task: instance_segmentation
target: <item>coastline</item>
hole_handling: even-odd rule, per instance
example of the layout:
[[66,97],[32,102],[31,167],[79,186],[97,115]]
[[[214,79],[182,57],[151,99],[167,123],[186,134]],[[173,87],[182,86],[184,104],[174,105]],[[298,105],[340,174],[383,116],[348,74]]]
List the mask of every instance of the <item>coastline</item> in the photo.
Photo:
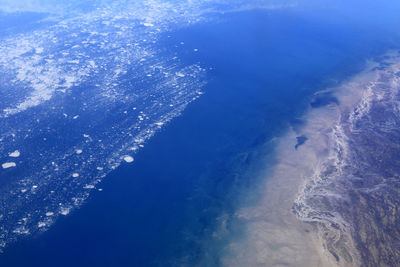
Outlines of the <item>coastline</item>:
[[[378,83],[383,71],[399,64],[398,53],[392,52],[386,55],[393,62],[368,62],[364,71],[344,82],[336,88],[326,90],[337,100],[317,108],[311,108],[302,119],[306,122],[299,131],[291,130],[281,138],[277,147],[277,162],[272,174],[266,181],[263,187],[264,195],[257,205],[240,209],[236,214],[237,220],[246,225],[245,236],[242,240],[235,240],[226,247],[226,253],[222,263],[227,266],[361,266],[361,257],[353,237],[354,231],[351,224],[333,207],[327,208],[322,201],[307,203],[317,195],[327,194],[333,198],[344,198],[348,196],[335,195],[334,191],[325,190],[320,186],[322,181],[327,187],[334,186],[334,181],[323,180],[328,172],[341,172],[346,147],[345,138],[342,127],[342,122],[346,116],[354,116],[367,111],[366,102],[371,92],[371,87]],[[296,139],[299,135],[307,137],[307,141],[296,148]],[[380,63],[384,66],[382,71]]]

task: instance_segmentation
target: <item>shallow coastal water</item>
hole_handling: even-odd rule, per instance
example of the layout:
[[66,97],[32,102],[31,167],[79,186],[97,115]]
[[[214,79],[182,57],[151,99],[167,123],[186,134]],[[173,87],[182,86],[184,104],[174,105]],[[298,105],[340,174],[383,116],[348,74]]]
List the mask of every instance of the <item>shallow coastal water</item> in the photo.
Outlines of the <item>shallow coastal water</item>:
[[[323,248],[324,241],[316,234],[316,227],[302,222],[295,215],[292,208],[303,182],[313,175],[319,161],[329,155],[328,132],[337,120],[339,109],[353,105],[337,95],[337,89],[327,94],[326,90],[351,81],[356,74],[365,69],[367,59],[380,55],[393,47],[396,39],[390,33],[393,28],[384,26],[374,28],[360,25],[363,20],[348,22],[349,17],[340,10],[333,13],[324,9],[266,9],[212,14],[212,19],[171,30],[157,36],[157,44],[148,46],[158,57],[150,55],[142,70],[150,71],[158,90],[140,91],[143,102],[131,102],[120,97],[118,89],[108,91],[125,105],[104,110],[97,106],[98,114],[119,114],[108,118],[108,124],[99,123],[99,129],[108,131],[110,125],[117,128],[107,137],[120,145],[127,141],[119,137],[130,132],[132,122],[147,120],[146,114],[150,116],[157,133],[137,143],[138,151],[130,166],[126,162],[107,175],[105,181],[87,185],[97,189],[79,209],[60,219],[45,232],[10,245],[0,257],[0,264],[7,266],[54,266],[85,266],[89,265],[104,266],[172,266],[181,265],[220,266],[285,265],[302,266],[336,264],[331,252]],[[183,106],[167,117],[162,116],[164,109],[154,109],[147,94],[161,94],[162,104]],[[150,82],[143,82],[142,77],[128,71],[124,77],[126,94],[130,96],[130,86],[139,84],[143,88],[153,88]],[[161,77],[163,67],[176,74],[179,90],[170,91],[161,85],[172,82]],[[74,144],[70,157],[86,157],[88,150]],[[70,122],[94,118],[101,121],[94,112],[85,117],[73,114]],[[116,156],[118,161],[132,161],[124,150]],[[71,171],[72,178],[86,177],[86,173]],[[307,136],[307,141],[296,148],[299,136]],[[356,100],[361,96],[352,91],[343,90]],[[134,111],[136,107],[147,108],[145,114]],[[84,86],[73,87],[77,97]],[[125,107],[130,109],[127,122],[124,118]],[[117,68],[112,68],[112,75],[122,75]],[[55,132],[66,129],[55,123]],[[102,160],[102,156],[92,149],[91,153]],[[45,214],[49,217],[54,216],[49,209]],[[25,155],[21,148],[21,162]],[[171,61],[175,56],[180,62]]]
[[[236,213],[237,220],[246,225],[245,237],[234,241],[227,246],[225,262],[226,266],[359,266],[378,264],[390,259],[378,259],[374,262],[369,259],[360,257],[360,253],[369,254],[365,249],[360,251],[359,241],[355,237],[357,231],[356,226],[344,211],[351,206],[350,210],[363,209],[349,201],[349,192],[357,189],[340,180],[354,179],[348,170],[351,164],[357,165],[372,164],[371,169],[376,168],[376,162],[364,162],[359,158],[353,158],[351,163],[347,162],[353,140],[349,134],[348,124],[352,125],[370,113],[369,106],[376,97],[378,101],[384,99],[383,95],[397,95],[399,84],[396,74],[399,70],[400,59],[398,52],[394,51],[386,56],[380,63],[370,62],[364,71],[337,87],[326,89],[338,101],[321,107],[312,107],[304,116],[304,125],[298,129],[289,132],[281,138],[277,147],[277,164],[272,167],[273,171],[263,187],[264,197],[255,205],[242,208]],[[296,150],[296,139],[298,135],[307,136],[307,142]],[[369,177],[358,176],[366,182],[362,190],[374,190],[377,182],[367,185]],[[367,129],[358,129],[359,134]],[[371,203],[371,210],[377,204]],[[376,86],[380,86],[381,90],[377,90]]]

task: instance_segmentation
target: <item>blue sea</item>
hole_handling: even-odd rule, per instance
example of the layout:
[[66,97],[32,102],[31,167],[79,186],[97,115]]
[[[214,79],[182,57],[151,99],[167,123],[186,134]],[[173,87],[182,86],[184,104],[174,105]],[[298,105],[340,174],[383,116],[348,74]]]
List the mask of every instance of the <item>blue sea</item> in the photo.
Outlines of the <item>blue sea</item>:
[[[306,5],[270,9],[254,7],[228,10],[224,12],[212,11],[205,20],[182,27],[172,27],[159,34],[156,44],[162,57],[176,56],[183,66],[200,66],[202,70],[201,82],[193,85],[201,87],[201,95],[154,133],[135,154],[133,163],[124,162],[109,172],[96,187],[84,201],[68,215],[59,217],[47,230],[24,236],[8,244],[0,255],[0,266],[196,266],[220,266],[221,255],[230,240],[241,235],[244,225],[239,225],[232,219],[238,207],[257,201],[261,194],[257,186],[266,179],[274,163],[276,140],[290,129],[296,129],[304,123],[301,118],[315,99],[315,93],[335,86],[363,70],[367,60],[376,58],[392,49],[399,49],[400,40],[398,15],[399,4],[373,4],[375,8],[365,11],[360,0],[353,4],[321,5],[310,2]],[[9,38],[15,34],[21,34],[53,25],[54,20],[42,21],[48,15],[35,11],[27,13],[8,11],[0,14],[0,38]],[[107,116],[97,110],[86,117],[82,114],[83,125],[96,121],[102,121],[93,130],[107,131],[119,117]],[[65,124],[47,123],[55,128],[54,135],[64,134],[60,148],[68,147],[76,132]],[[86,90],[92,92],[90,80],[73,86],[71,97],[77,97],[76,103],[82,104],[79,99]],[[30,114],[51,114],[46,107],[38,106]],[[14,96],[6,93],[0,107],[6,107]],[[137,79],[133,70],[128,68],[126,82]],[[18,176],[20,172],[8,172],[4,177]],[[122,111],[117,106],[104,113]],[[148,83],[141,82],[140,87],[152,86],[153,81]],[[223,222],[227,231],[218,231]],[[0,73],[0,79],[7,80],[7,75]],[[107,136],[116,136],[119,128]],[[20,120],[25,121],[25,115],[18,115]],[[64,100],[71,106],[75,101]],[[90,152],[96,155],[97,147]],[[6,84],[1,89],[7,91]]]

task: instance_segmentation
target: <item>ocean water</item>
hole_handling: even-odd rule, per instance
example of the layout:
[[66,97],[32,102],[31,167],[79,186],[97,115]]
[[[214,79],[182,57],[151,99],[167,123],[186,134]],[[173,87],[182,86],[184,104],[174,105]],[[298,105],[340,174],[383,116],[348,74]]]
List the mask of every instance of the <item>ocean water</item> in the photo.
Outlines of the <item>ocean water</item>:
[[[257,190],[258,184],[268,178],[268,169],[274,165],[275,141],[289,129],[299,127],[303,122],[299,119],[313,104],[319,106],[331,102],[331,96],[315,97],[315,93],[337,85],[363,69],[367,59],[376,57],[398,46],[399,36],[394,34],[396,25],[391,14],[373,24],[367,14],[354,15],[351,8],[306,8],[256,9],[209,14],[211,19],[162,33],[157,40],[158,55],[166,58],[172,55],[178,57],[181,65],[174,66],[173,71],[180,72],[180,66],[194,66],[184,74],[199,73],[199,82],[183,81],[178,85],[184,87],[191,82],[187,91],[188,98],[182,98],[179,103],[188,105],[178,111],[181,115],[165,121],[169,123],[156,132],[135,155],[135,161],[131,164],[124,163],[107,174],[102,182],[94,184],[103,191],[94,190],[79,208],[59,219],[45,231],[21,238],[6,247],[0,257],[0,266],[169,266],[186,265],[219,266],[221,254],[230,240],[241,235],[243,226],[235,224],[232,218],[238,207],[257,201],[262,193]],[[149,84],[128,73],[123,82],[151,87],[152,80]],[[107,123],[112,126],[120,117],[108,116],[107,122],[94,129],[107,131]],[[78,92],[91,89],[83,84],[74,89]],[[118,112],[124,109],[112,106],[107,112]],[[84,117],[84,125],[93,117]],[[194,102],[186,100],[199,95]],[[64,124],[59,126],[58,132],[65,128]],[[161,62],[168,66],[169,60]]]

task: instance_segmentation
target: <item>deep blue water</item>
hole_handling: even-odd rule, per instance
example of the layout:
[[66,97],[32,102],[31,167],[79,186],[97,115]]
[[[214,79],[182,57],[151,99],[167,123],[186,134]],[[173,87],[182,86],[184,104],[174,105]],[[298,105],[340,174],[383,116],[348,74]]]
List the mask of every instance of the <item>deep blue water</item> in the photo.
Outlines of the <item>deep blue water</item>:
[[[208,69],[207,76],[208,83],[204,90],[205,94],[187,108],[181,117],[174,120],[146,144],[136,157],[134,164],[122,166],[108,176],[102,184],[103,192],[94,192],[85,205],[71,215],[61,219],[48,231],[38,236],[13,244],[0,255],[0,266],[174,266],[177,262],[192,263],[204,260],[208,266],[218,265],[218,257],[225,242],[235,235],[240,235],[240,227],[228,221],[229,235],[212,238],[219,215],[224,214],[229,218],[237,206],[257,198],[248,192],[256,192],[257,183],[266,176],[268,166],[273,164],[274,142],[270,139],[281,136],[290,126],[296,127],[301,124],[299,117],[309,108],[315,92],[333,86],[361,70],[367,58],[374,57],[397,45],[400,37],[393,35],[393,21],[388,18],[372,25],[365,23],[369,18],[351,18],[345,11],[309,10],[251,11],[221,15],[218,23],[202,23],[176,32],[166,33],[160,44],[166,48],[166,53],[178,52],[186,63],[198,62]],[[194,48],[199,49],[198,53],[192,53]],[[182,41],[185,45],[175,46]]]

